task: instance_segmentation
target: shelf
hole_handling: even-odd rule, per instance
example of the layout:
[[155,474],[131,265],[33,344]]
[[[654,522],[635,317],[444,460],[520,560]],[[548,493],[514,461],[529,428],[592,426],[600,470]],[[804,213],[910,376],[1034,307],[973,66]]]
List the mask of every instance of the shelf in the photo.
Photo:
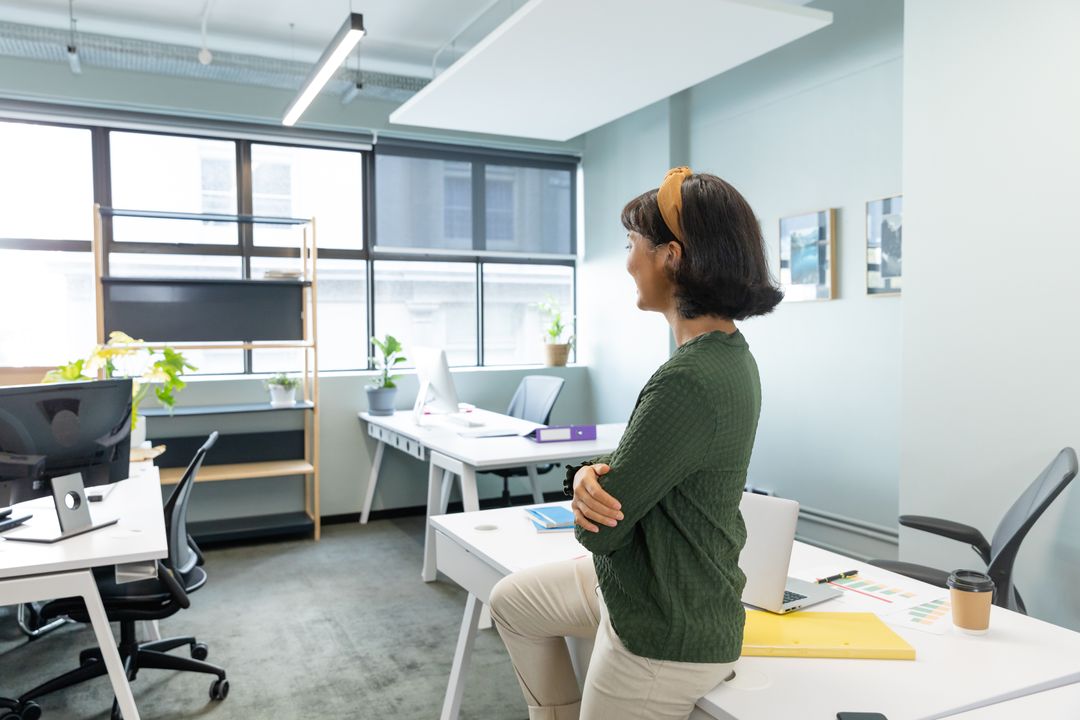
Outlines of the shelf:
[[310,349],[315,347],[314,343],[309,341],[285,341],[221,342],[202,342],[194,341],[172,342],[143,342],[127,344],[123,347],[138,349],[161,349],[167,346],[177,351],[190,350],[248,350],[271,349]]
[[129,284],[134,285],[156,284],[161,285],[194,285],[201,286],[216,285],[239,286],[244,287],[269,285],[309,287],[312,281],[299,278],[267,278],[261,279],[239,278],[171,278],[136,276],[102,276],[101,281],[106,284],[115,285]]
[[159,219],[188,220],[210,222],[226,222],[260,224],[293,225],[304,225],[309,223],[311,219],[267,216],[222,214],[212,213],[195,213],[164,211],[137,210],[100,207],[102,216],[113,217],[144,218]]
[[[310,462],[303,460],[278,460],[272,461],[214,465],[202,465],[195,482],[210,482],[230,480],[312,474],[315,469]],[[187,469],[183,467],[160,468],[160,481],[162,485],[170,485],[178,483]]]
[[314,527],[314,522],[311,517],[301,511],[270,515],[191,522],[187,524],[188,531],[200,544],[292,535],[312,534]]
[[314,403],[309,401],[297,401],[296,405],[275,407],[267,403],[231,404],[196,406],[176,406],[171,414],[165,407],[152,407],[139,410],[140,414],[145,417],[193,416],[278,411],[290,411],[314,409]]

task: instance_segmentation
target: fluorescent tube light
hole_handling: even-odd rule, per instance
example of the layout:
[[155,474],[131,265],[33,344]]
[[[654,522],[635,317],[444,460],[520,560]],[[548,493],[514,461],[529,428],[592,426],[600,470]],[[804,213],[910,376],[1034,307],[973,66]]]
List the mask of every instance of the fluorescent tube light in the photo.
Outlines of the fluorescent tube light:
[[293,126],[336,71],[365,33],[361,13],[351,13],[331,42],[306,80],[299,94],[286,110],[282,123],[286,126]]

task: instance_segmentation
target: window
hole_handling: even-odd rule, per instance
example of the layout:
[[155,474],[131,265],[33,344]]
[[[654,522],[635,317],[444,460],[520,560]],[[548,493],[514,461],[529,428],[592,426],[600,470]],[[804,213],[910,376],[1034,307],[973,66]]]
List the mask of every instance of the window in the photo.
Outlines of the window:
[[6,122],[0,122],[0,197],[5,210],[0,216],[0,238],[12,238],[46,240],[90,240],[93,235],[92,215],[93,191],[91,133],[85,129]]
[[[360,251],[363,246],[363,157],[360,152],[294,147],[252,143],[251,152],[253,210],[255,215],[317,219],[317,240],[320,249],[344,249]],[[256,225],[254,229],[254,243],[259,246],[300,246],[288,233],[297,231],[287,226]]]
[[473,248],[472,207],[472,169],[469,163],[439,159],[391,155],[376,153],[376,241],[379,246],[390,248],[430,248],[448,250]]
[[[0,366],[55,365],[83,356],[94,342],[93,202],[121,210],[317,219],[319,370],[370,370],[370,335],[395,334],[406,347],[443,347],[454,366],[539,363],[543,358],[544,317],[537,304],[550,298],[562,306],[568,334],[572,334],[575,272],[574,197],[575,159],[461,147],[387,141],[375,153],[340,145],[353,137],[329,138],[335,147],[317,147],[318,138],[305,134],[302,145],[192,134],[0,121],[0,194],[10,211],[0,215],[0,301],[9,307],[33,303],[34,316],[13,316],[0,341]],[[303,226],[214,220],[107,216],[102,226],[107,276],[257,280],[298,268]],[[186,353],[204,375],[301,370],[304,354],[292,350],[192,351]]]
[[[476,267],[473,263],[445,262],[377,261],[374,270],[375,335],[381,338],[387,334],[393,335],[406,347],[406,357],[410,346],[428,346],[446,349],[449,365],[464,366],[477,365],[477,300]],[[404,366],[413,367],[411,359]]]
[[565,266],[548,265],[484,263],[483,267],[484,329],[484,364],[499,365],[537,364],[544,362],[544,344],[550,319],[539,307],[539,301],[555,302],[562,309],[562,322],[567,328],[561,341],[566,342],[573,333],[574,297],[574,268]]
[[80,357],[93,343],[95,321],[91,255],[93,186],[92,137],[88,129],[0,121],[0,156],[4,170],[0,174],[0,194],[5,210],[0,215],[0,308],[34,308],[33,312],[5,312],[5,328],[0,335],[0,366],[49,366]]
[[[109,133],[112,206],[116,208],[175,212],[235,214],[237,210],[236,165],[236,143],[232,141],[113,131]],[[231,223],[133,218],[113,218],[113,242],[238,245],[237,224]]]
[[487,222],[486,249],[493,251],[567,255],[574,253],[572,237],[571,171],[497,165],[486,165],[485,176],[486,218]]

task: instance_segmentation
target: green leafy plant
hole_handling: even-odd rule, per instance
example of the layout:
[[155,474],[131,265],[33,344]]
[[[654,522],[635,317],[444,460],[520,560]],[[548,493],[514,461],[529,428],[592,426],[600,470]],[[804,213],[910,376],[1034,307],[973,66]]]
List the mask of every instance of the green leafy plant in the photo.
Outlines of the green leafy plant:
[[[545,327],[544,338],[546,343],[557,344],[563,342],[562,337],[567,330],[563,319],[562,308],[552,296],[548,296],[545,301],[537,303],[538,309],[549,318]],[[576,338],[571,335],[564,342],[572,347]],[[570,317],[566,322],[570,322],[574,319]]]
[[42,383],[66,382],[91,380],[100,375],[105,378],[128,377],[132,378],[132,428],[138,419],[138,407],[151,388],[160,402],[171,412],[175,402],[175,393],[187,386],[181,377],[185,372],[197,370],[182,354],[169,347],[154,348],[120,331],[112,331],[106,344],[96,346],[88,358],[73,361],[49,371],[42,379]]
[[299,379],[290,377],[283,373],[279,373],[266,380],[265,383],[268,387],[272,386],[276,386],[288,389],[292,389],[296,388],[301,384]]
[[372,336],[371,343],[381,352],[381,357],[371,357],[377,369],[381,371],[381,375],[373,379],[372,385],[377,388],[397,388],[396,382],[401,376],[390,375],[390,371],[396,366],[406,361],[406,357],[401,354],[403,349],[399,341],[391,335],[386,335],[382,341]]

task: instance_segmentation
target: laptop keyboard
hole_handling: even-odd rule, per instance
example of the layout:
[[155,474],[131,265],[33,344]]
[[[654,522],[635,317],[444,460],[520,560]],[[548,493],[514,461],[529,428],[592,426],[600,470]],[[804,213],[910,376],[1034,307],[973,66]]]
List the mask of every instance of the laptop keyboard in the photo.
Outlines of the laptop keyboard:
[[783,601],[783,605],[797,600],[805,599],[807,596],[789,590],[785,590]]

